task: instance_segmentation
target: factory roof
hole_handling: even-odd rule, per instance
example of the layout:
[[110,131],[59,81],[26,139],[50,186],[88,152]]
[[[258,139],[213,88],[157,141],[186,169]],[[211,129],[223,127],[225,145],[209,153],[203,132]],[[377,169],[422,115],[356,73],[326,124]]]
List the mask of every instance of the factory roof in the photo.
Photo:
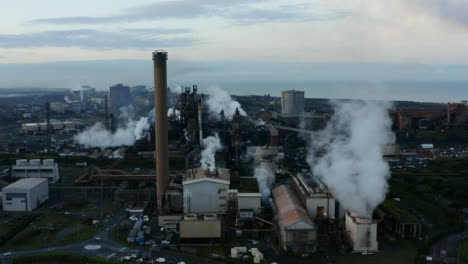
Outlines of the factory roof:
[[326,185],[322,183],[318,177],[309,173],[298,173],[296,177],[293,177],[293,179],[297,184],[300,188],[303,193],[303,194],[311,196],[315,194],[325,194],[329,193],[329,191]]
[[29,189],[33,188],[42,183],[45,181],[46,182],[49,180],[45,178],[23,178],[25,179],[21,179],[3,188],[3,191],[11,189]]
[[229,169],[216,168],[214,172],[210,172],[210,170],[209,169],[199,168],[193,168],[195,169],[188,170],[184,178],[183,183],[184,184],[186,184],[198,182],[206,180],[215,181],[221,181],[229,183],[230,181],[230,173]]
[[280,220],[286,229],[293,228],[297,223],[301,222],[313,229],[314,225],[312,220],[309,216],[306,211],[299,202],[297,198],[289,188],[284,185],[281,185],[273,190],[273,194],[274,200],[278,214]]

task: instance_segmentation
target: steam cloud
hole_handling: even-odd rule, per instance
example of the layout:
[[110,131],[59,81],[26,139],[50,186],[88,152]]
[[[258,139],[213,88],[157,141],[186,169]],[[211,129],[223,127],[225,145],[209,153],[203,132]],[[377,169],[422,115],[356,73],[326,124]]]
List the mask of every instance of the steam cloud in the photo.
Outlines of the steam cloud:
[[[349,102],[341,104],[334,102],[335,113],[325,129],[312,135],[309,141],[309,152],[306,160],[312,169],[314,175],[318,176],[329,188],[335,197],[345,209],[363,216],[371,217],[373,211],[385,198],[388,188],[387,181],[391,174],[387,163],[383,158],[383,145],[393,143],[395,138],[391,130],[392,121],[389,116],[388,111],[391,105],[387,103],[367,102]],[[316,154],[324,150],[326,154]]]
[[217,133],[216,132],[214,136],[210,136],[203,139],[202,142],[203,149],[201,153],[201,158],[200,162],[203,169],[208,169],[212,172],[214,172],[216,167],[215,160],[215,153],[220,150],[221,150],[223,146],[222,145],[220,141],[220,139]]
[[269,169],[268,169],[261,167],[257,167],[254,171],[254,177],[256,178],[262,197],[263,202],[267,205],[268,200],[271,196],[271,188],[275,181],[275,174]]
[[128,146],[134,145],[135,141],[141,139],[149,128],[148,117],[143,117],[138,120],[134,119],[133,108],[122,108],[120,118],[125,121],[124,125],[120,127],[113,133],[105,128],[103,124],[98,122],[74,137],[74,141],[86,147],[97,147],[104,149],[109,147]]
[[239,109],[240,116],[247,116],[246,112],[242,108],[240,103],[232,99],[228,92],[220,88],[215,86],[210,86],[207,91],[209,96],[206,102],[209,110],[214,116],[219,117],[220,112],[224,110],[224,114],[227,119],[231,119],[235,113],[236,109]]

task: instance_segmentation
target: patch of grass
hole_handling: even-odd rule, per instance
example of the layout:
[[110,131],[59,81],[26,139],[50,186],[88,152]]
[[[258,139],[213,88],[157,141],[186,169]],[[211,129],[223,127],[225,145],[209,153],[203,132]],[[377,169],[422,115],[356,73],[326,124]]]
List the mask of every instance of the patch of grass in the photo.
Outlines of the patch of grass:
[[127,244],[127,236],[132,227],[131,226],[130,224],[123,224],[123,225],[116,227],[111,230],[111,232],[113,239],[121,243],[122,244]]
[[468,262],[468,239],[464,239],[460,244],[459,250],[458,251],[457,264],[467,264]]
[[118,203],[114,203],[112,204],[105,209],[103,213],[104,216],[108,216],[113,214],[117,212],[122,208],[122,204]]
[[24,250],[28,249],[37,248],[49,242],[58,232],[57,230],[33,229],[29,227],[28,228],[19,233],[11,240],[4,244],[4,246],[0,247],[0,251]]
[[402,222],[412,222],[419,223],[419,219],[413,214],[397,205],[393,200],[385,200],[383,204],[381,206],[384,211],[389,213],[394,217],[395,217],[397,221]]
[[56,244],[59,245],[63,245],[70,244],[90,239],[92,237],[97,234],[100,230],[99,226],[94,226],[88,225],[84,227],[74,231],[68,234],[61,240]]
[[68,226],[72,226],[80,223],[80,219],[75,217],[58,214],[45,214],[32,221],[26,222],[22,226],[22,228],[17,230],[0,248],[0,251],[25,250],[25,249],[38,248],[43,246],[50,242],[57,234],[61,228]]
[[53,226],[70,226],[76,224],[80,222],[77,218],[73,218],[72,216],[69,216],[61,214],[46,214],[41,216],[38,219],[32,223],[36,228],[47,228]]

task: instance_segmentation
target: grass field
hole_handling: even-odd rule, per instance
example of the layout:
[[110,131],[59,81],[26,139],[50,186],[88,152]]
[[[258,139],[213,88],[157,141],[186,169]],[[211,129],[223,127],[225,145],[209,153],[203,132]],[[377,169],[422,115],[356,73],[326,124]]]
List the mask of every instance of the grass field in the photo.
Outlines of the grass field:
[[5,243],[0,247],[0,251],[22,250],[41,247],[47,245],[63,227],[67,227],[79,224],[81,221],[79,218],[57,214],[47,214],[41,216],[27,226],[26,228],[19,232],[11,239]]
[[76,242],[83,241],[89,239],[95,235],[101,230],[98,226],[94,226],[86,225],[87,226],[78,229],[68,234],[61,240],[56,244],[58,245],[62,245],[71,244]]
[[129,224],[126,224],[119,226],[112,229],[111,232],[113,239],[114,239],[123,244],[126,244],[127,242],[127,235],[128,233],[131,229],[131,225]]
[[460,247],[458,253],[457,264],[468,264],[468,239],[466,239],[461,242]]

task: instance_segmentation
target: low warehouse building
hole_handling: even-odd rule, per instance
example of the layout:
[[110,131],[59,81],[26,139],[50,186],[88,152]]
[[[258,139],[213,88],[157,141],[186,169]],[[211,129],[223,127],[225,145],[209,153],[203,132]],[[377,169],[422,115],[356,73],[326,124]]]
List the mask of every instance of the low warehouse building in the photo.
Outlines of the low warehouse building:
[[183,181],[183,190],[184,212],[185,214],[202,213],[225,213],[227,209],[228,193],[230,185],[230,173],[228,169],[221,169],[217,168],[215,172],[210,172],[208,169],[199,168],[188,170]]
[[3,205],[3,211],[15,211],[19,212],[24,211],[31,211],[49,199],[49,194],[48,183],[47,179],[39,178],[29,178],[25,179],[21,179],[7,186],[2,189]]
[[47,178],[50,183],[56,183],[59,179],[59,171],[58,164],[52,159],[44,159],[41,163],[41,159],[32,159],[30,160],[23,159],[19,160],[16,160],[16,165],[12,165],[12,178]]
[[317,232],[314,223],[303,206],[302,206],[292,190],[285,186],[281,185],[273,190],[273,195],[277,216],[277,231],[280,241],[281,248],[286,251],[291,251],[295,253],[308,253],[316,251]]

